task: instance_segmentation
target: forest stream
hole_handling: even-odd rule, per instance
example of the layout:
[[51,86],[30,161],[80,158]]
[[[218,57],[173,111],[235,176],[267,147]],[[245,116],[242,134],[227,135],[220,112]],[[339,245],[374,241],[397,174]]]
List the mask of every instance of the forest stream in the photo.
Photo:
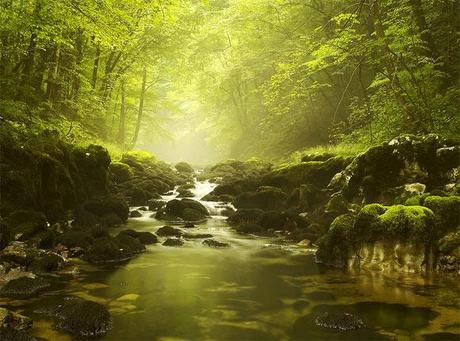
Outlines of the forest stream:
[[[51,340],[68,340],[70,335],[52,329],[52,323],[36,314],[39,308],[62,301],[65,297],[74,296],[106,305],[112,315],[114,328],[101,338],[105,340],[202,339],[236,340],[325,339],[410,339],[431,333],[434,339],[455,339],[460,329],[458,322],[458,291],[460,287],[456,277],[431,275],[423,278],[420,274],[368,272],[346,272],[322,269],[315,261],[314,250],[303,244],[289,244],[275,237],[264,237],[238,234],[230,229],[220,211],[224,208],[217,202],[201,201],[211,213],[211,219],[183,231],[192,234],[211,234],[214,239],[230,245],[223,248],[210,248],[202,244],[203,239],[187,239],[182,247],[167,247],[159,244],[148,246],[146,252],[128,262],[111,266],[97,266],[74,260],[80,269],[69,281],[69,276],[56,277],[53,282],[54,290],[30,300],[2,300],[0,304],[32,317],[35,321],[30,335]],[[327,313],[331,316],[336,313],[346,313],[356,319],[341,323],[363,323],[366,327],[353,330],[343,330],[322,327],[319,319]],[[151,217],[152,211],[142,211],[142,217],[129,219],[124,228],[154,232],[165,224]],[[197,201],[214,188],[216,184],[196,181],[192,191]],[[177,195],[175,191],[162,199],[171,200]]]

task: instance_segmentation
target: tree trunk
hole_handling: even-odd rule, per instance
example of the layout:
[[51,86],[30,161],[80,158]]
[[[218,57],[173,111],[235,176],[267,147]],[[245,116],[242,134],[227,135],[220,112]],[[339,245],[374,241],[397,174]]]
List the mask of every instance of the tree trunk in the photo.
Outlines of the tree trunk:
[[145,92],[146,86],[147,72],[146,68],[144,66],[142,84],[141,89],[139,105],[138,112],[137,120],[134,135],[132,141],[132,146],[136,146],[135,145],[137,141],[140,129],[143,113],[144,102]]
[[125,130],[126,112],[125,91],[125,80],[121,80],[121,106],[119,124],[117,143],[121,145],[124,145],[125,141]]
[[81,29],[80,29],[76,32],[75,43],[75,70],[73,82],[72,87],[72,99],[75,100],[77,99],[79,94],[81,82],[80,79],[81,70],[80,70],[83,57],[83,33]]
[[99,43],[96,47],[95,55],[94,58],[93,63],[92,78],[91,85],[93,90],[95,90],[96,89],[98,72],[99,64],[100,60],[100,56],[101,50],[100,51],[100,46]]

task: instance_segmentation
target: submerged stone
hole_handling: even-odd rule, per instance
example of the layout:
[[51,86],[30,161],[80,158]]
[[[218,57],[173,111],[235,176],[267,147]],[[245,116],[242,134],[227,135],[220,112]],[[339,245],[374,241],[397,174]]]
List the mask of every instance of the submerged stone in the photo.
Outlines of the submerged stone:
[[178,247],[183,246],[184,242],[182,239],[176,238],[168,238],[162,245],[170,247]]
[[343,331],[359,329],[365,327],[364,322],[359,318],[351,314],[347,313],[329,313],[327,312],[315,317],[314,320],[315,324],[318,326],[331,329],[335,329]]
[[230,247],[230,244],[222,242],[217,241],[212,239],[207,239],[202,242],[203,245],[213,248],[226,248]]

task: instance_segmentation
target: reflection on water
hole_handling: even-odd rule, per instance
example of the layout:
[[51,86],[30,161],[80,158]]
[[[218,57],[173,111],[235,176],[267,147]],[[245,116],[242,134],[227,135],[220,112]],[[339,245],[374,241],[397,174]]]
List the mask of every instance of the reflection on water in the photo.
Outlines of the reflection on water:
[[[170,248],[159,245],[149,246],[147,252],[125,264],[108,267],[95,267],[81,263],[81,275],[69,282],[63,279],[61,291],[54,291],[37,299],[21,303],[25,314],[38,318],[33,312],[37,307],[59,301],[65,296],[74,295],[106,304],[113,315],[114,327],[103,339],[108,340],[203,339],[221,340],[324,339],[361,339],[412,338],[426,334],[442,333],[446,338],[460,332],[458,292],[459,284],[455,277],[440,277],[425,278],[415,275],[384,275],[380,273],[346,273],[322,270],[315,262],[312,252],[300,246],[290,246],[273,239],[238,235],[230,230],[223,219],[213,218],[188,231],[213,234],[216,240],[229,243],[231,247],[227,249],[213,249],[203,246],[200,240],[188,240],[182,248]],[[359,316],[368,326],[358,331],[338,332],[313,325],[314,316],[324,312],[345,312]],[[149,212],[141,218],[131,219],[127,227],[139,230],[155,232],[163,224],[151,218]],[[58,332],[49,330],[49,324],[41,320],[33,326],[35,335],[55,340],[60,338]],[[197,187],[197,197],[204,195],[204,189]]]

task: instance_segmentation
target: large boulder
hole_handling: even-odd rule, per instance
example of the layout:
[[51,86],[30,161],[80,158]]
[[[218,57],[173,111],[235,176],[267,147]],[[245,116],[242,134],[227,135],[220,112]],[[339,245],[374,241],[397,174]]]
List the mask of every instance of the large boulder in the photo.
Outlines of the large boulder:
[[193,173],[194,171],[194,169],[186,162],[180,162],[175,165],[175,169],[179,172],[184,173]]
[[336,218],[331,225],[328,232],[320,239],[316,258],[325,263],[345,267],[354,265],[375,267],[381,269],[393,269],[407,271],[415,271],[430,270],[434,267],[435,253],[434,249],[438,236],[435,227],[435,215],[430,209],[420,206],[405,206],[401,205],[387,206],[376,204],[370,204],[362,208],[356,219],[350,214],[342,215]]
[[145,251],[145,246],[137,239],[132,237],[127,234],[120,234],[116,237],[105,237],[97,239],[94,244],[88,247],[85,251],[83,257],[86,260],[91,263],[104,263],[119,262],[133,258],[137,254]]
[[125,182],[129,180],[133,177],[134,173],[130,166],[129,165],[122,162],[113,161],[109,166],[109,171],[111,179],[116,183],[121,183]]
[[131,237],[136,239],[143,244],[147,245],[148,244],[153,244],[158,243],[158,239],[156,235],[152,233],[144,231],[139,232],[129,229],[128,230],[124,230],[119,233],[119,235],[121,235],[125,234]]
[[159,219],[174,220],[178,218],[187,221],[201,221],[205,219],[209,216],[209,213],[205,206],[197,201],[190,199],[185,198],[181,200],[175,199],[168,202],[164,208],[158,210],[156,217]]

